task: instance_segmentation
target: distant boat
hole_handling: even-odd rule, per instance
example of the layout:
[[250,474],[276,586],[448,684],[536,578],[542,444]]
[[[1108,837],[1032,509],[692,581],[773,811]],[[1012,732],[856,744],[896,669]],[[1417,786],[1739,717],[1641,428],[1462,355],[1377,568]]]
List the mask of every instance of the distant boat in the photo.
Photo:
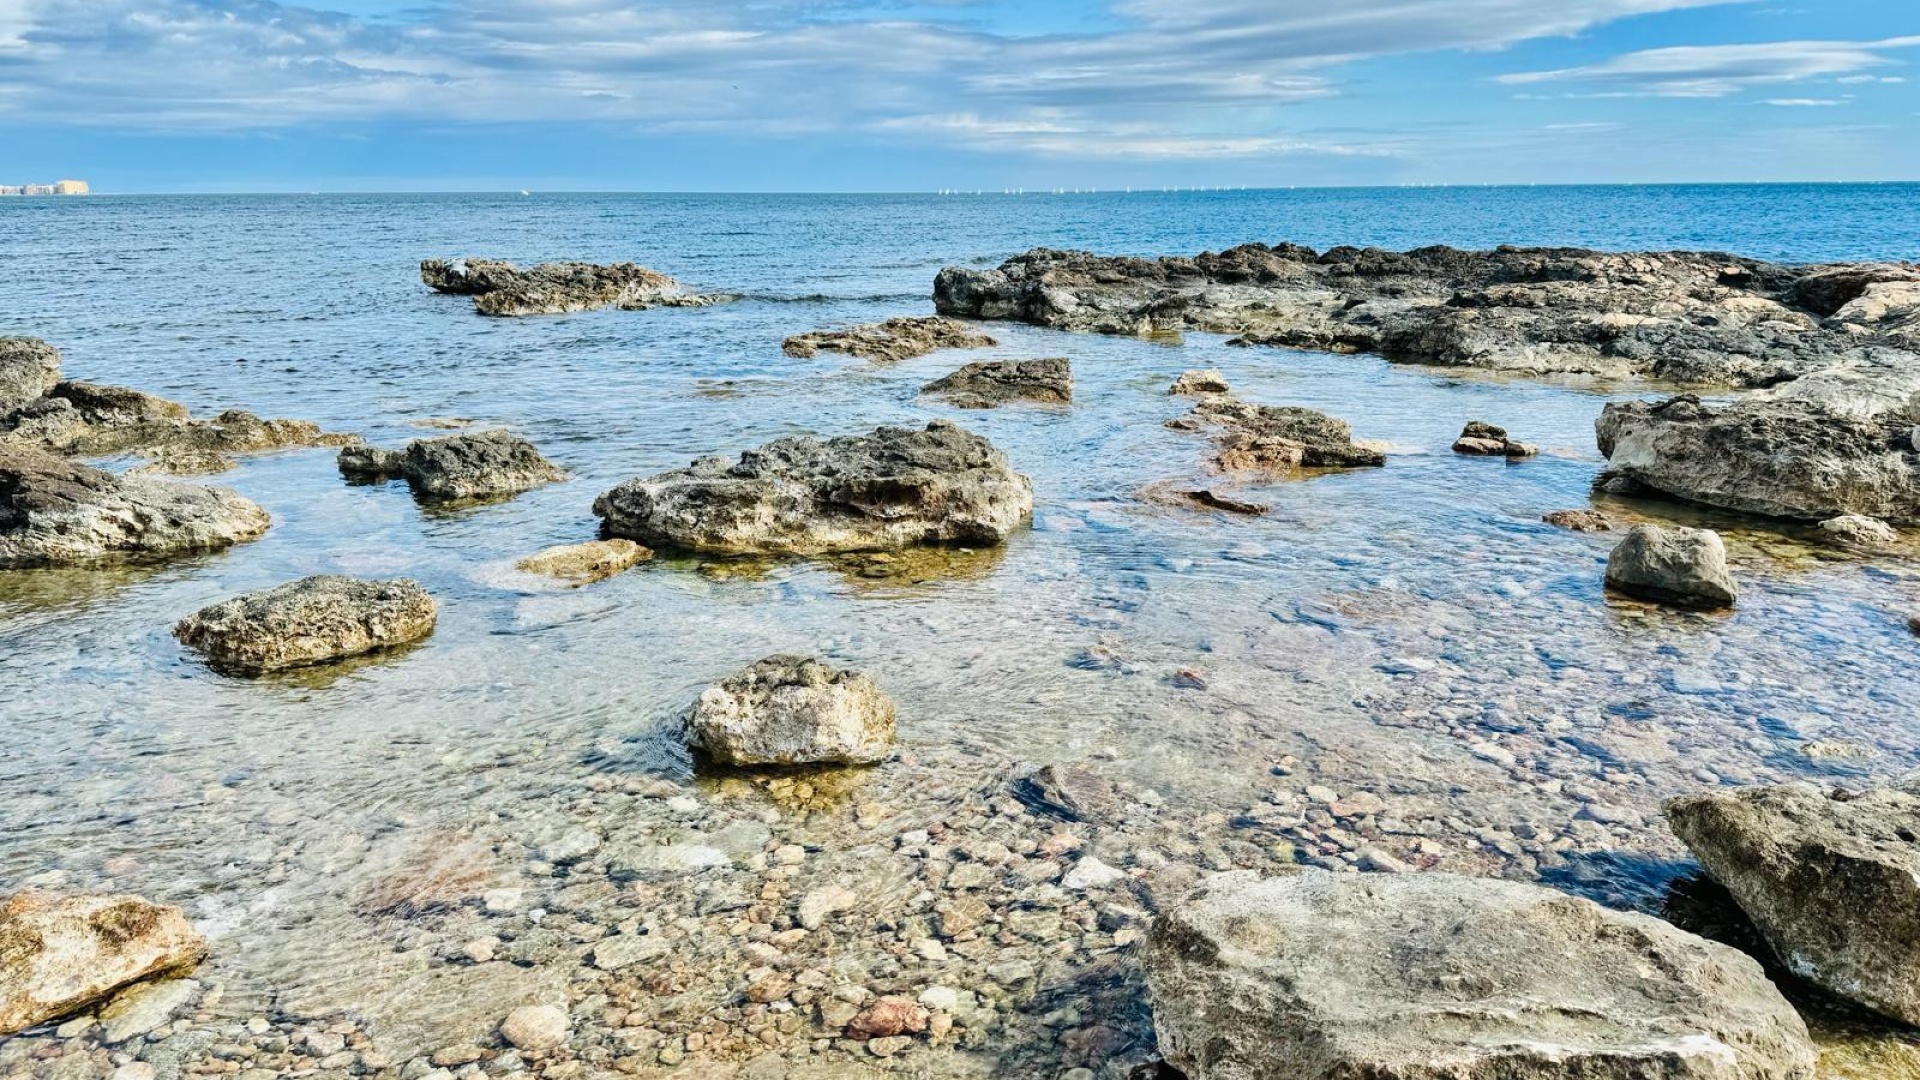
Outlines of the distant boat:
[[518,193],[522,196],[530,196],[530,191],[523,189]]

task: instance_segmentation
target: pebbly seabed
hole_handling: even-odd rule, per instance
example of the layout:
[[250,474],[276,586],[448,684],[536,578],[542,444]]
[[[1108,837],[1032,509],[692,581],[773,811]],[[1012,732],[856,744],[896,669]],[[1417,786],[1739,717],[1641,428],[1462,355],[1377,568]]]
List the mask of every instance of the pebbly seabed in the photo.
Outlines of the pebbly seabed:
[[[1138,955],[1152,916],[1222,870],[1428,871],[1536,882],[1683,920],[1691,862],[1659,817],[1662,799],[1701,790],[1795,780],[1862,788],[1914,765],[1916,550],[1909,532],[1881,551],[1846,550],[1817,528],[1635,494],[1589,493],[1603,469],[1592,426],[1603,407],[1684,388],[1396,367],[1368,356],[1238,347],[1204,330],[1141,340],[990,324],[998,344],[873,364],[854,356],[784,357],[784,337],[925,310],[925,266],[911,296],[827,303],[761,296],[728,273],[671,265],[674,278],[743,298],[702,310],[610,311],[502,324],[418,288],[378,287],[414,358],[290,408],[282,399],[307,380],[116,370],[71,315],[18,325],[62,344],[70,367],[214,408],[253,406],[396,446],[458,421],[522,433],[569,477],[498,503],[446,506],[417,501],[402,482],[349,487],[326,450],[244,458],[221,479],[274,516],[260,540],[166,565],[0,574],[0,630],[9,658],[2,811],[20,827],[0,851],[0,887],[133,893],[184,907],[209,939],[210,959],[151,1002],[0,1042],[0,1075],[241,1073],[339,1075],[1125,1075],[1157,1046]],[[583,588],[531,581],[512,564],[541,548],[593,538],[595,494],[786,436],[922,427],[939,418],[979,432],[1033,483],[1033,524],[1001,544],[762,561],[672,553]],[[773,774],[693,767],[677,725],[701,690],[780,650],[820,655],[874,677],[898,706],[900,753],[875,769]],[[442,604],[434,636],[403,651],[246,682],[215,674],[167,636],[175,621],[210,603],[317,572],[419,579]],[[1347,422],[1385,467],[1221,479],[1217,433],[1179,430],[1197,403],[1166,391],[1182,371],[1217,367],[1241,402],[1311,407]],[[1678,611],[1603,593],[1605,555],[1635,522],[1716,528],[1742,590],[1732,613]],[[963,409],[921,389],[970,361],[1070,357],[1073,404]],[[1905,1034],[1819,1002],[1801,1009],[1827,1037],[1826,1076],[1897,1076],[1914,1067]],[[1449,446],[1477,418],[1542,448],[1537,458],[1460,458]],[[1199,484],[1268,508],[1258,517],[1163,503],[1151,491]],[[1540,521],[1548,511],[1592,507],[1613,531],[1576,533]],[[308,313],[352,328],[372,312],[339,308]]]

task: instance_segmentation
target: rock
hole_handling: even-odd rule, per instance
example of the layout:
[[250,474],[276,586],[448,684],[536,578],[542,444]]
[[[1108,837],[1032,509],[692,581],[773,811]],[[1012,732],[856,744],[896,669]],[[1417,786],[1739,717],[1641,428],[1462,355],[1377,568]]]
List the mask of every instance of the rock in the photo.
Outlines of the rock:
[[173,630],[176,639],[206,655],[211,666],[226,673],[254,675],[295,667],[332,662],[416,641],[432,633],[437,613],[436,601],[418,584],[408,579],[370,581],[335,575],[317,575],[211,605],[180,621]]
[[226,455],[298,447],[355,445],[356,436],[325,432],[311,422],[262,418],[242,410],[229,410],[210,420],[194,420],[184,405],[128,388],[63,380],[40,397],[9,412],[0,408],[0,444],[65,456],[100,457],[130,453],[162,463],[191,463],[196,472],[220,471],[232,465]]
[[530,1005],[513,1009],[500,1024],[500,1033],[503,1039],[515,1048],[535,1051],[548,1050],[564,1045],[569,1037],[571,1022],[565,1010],[554,1006]]
[[1289,472],[1299,468],[1375,467],[1386,464],[1383,451],[1355,443],[1348,423],[1304,407],[1258,405],[1225,396],[1204,398],[1179,425],[1194,430],[1212,429],[1217,450],[1213,463],[1220,472],[1269,474]]
[[530,442],[501,430],[414,440],[399,452],[363,447],[348,448],[339,454],[338,465],[343,475],[356,482],[375,482],[392,478],[404,478],[418,498],[432,500],[498,499],[566,478],[564,473],[542,456]]
[[121,987],[157,976],[191,969],[206,954],[206,942],[178,908],[155,904],[133,896],[77,896],[60,898],[25,890],[0,903],[0,1036],[11,1035],[47,1021],[59,1019],[103,1001]]
[[1732,606],[1739,591],[1728,569],[1724,545],[1718,534],[1710,530],[1641,525],[1634,527],[1609,555],[1605,579],[1608,586],[1628,595],[1674,606],[1714,609]]
[[1458,454],[1481,456],[1503,456],[1509,458],[1531,457],[1538,454],[1537,448],[1511,439],[1505,429],[1479,421],[1469,421],[1451,448]]
[[1223,374],[1215,369],[1197,369],[1184,372],[1176,379],[1169,389],[1169,395],[1229,394],[1231,390]]
[[1125,799],[1115,783],[1081,766],[1050,763],[1016,783],[1013,790],[1016,797],[1038,811],[1069,820],[1096,822],[1114,822],[1124,813]]
[[113,560],[146,559],[217,550],[260,536],[271,521],[263,509],[230,490],[120,476],[36,451],[0,448],[0,569],[87,564]]
[[1091,855],[1081,858],[1061,879],[1062,888],[1079,892],[1104,887],[1126,879],[1125,873]]
[[614,971],[665,956],[671,952],[671,946],[656,934],[640,935],[622,934],[600,940],[593,947],[592,960],[595,967],[603,970]]
[[851,909],[859,903],[859,895],[850,889],[839,885],[828,885],[810,891],[800,900],[797,911],[798,921],[803,928],[810,931],[820,929],[830,915]]
[[1435,873],[1355,875],[1308,871],[1264,881],[1247,873],[1221,874],[1186,902],[1169,906],[1153,925],[1143,959],[1162,1056],[1191,1080],[1390,1078],[1394,1080],[1647,1080],[1812,1080],[1815,1056],[1802,1021],[1749,957],[1645,915],[1615,911],[1540,886]]
[[878,362],[897,362],[949,348],[983,348],[998,345],[996,340],[958,320],[933,316],[895,317],[876,324],[865,324],[837,330],[811,332],[787,337],[783,343],[783,351],[790,357],[808,359],[823,351],[840,353]]
[[527,573],[558,578],[576,585],[584,585],[609,578],[652,557],[651,550],[629,540],[617,538],[548,548],[516,561],[516,568]]
[[730,297],[697,294],[665,274],[629,262],[606,265],[577,262],[545,262],[523,271],[508,262],[476,258],[451,260],[428,259],[420,264],[421,281],[437,292],[473,296],[475,310],[481,315],[501,317],[558,314],[613,307],[623,310],[640,310],[656,307],[701,307],[723,302]]
[[999,544],[1032,513],[1031,481],[1013,471],[1004,454],[980,436],[938,420],[922,431],[885,427],[863,436],[783,438],[743,454],[736,463],[710,456],[686,468],[628,482],[603,494],[593,506],[609,534],[647,544],[732,554],[821,554],[935,544]]
[[1550,512],[1541,519],[1546,523],[1578,532],[1607,532],[1612,530],[1612,523],[1603,513],[1589,509],[1565,509]]
[[922,391],[946,396],[954,405],[966,408],[990,408],[1013,400],[1028,400],[1049,403],[1066,404],[1072,399],[1072,382],[1069,361],[1061,358],[1015,361],[996,361],[971,363],[942,378],[926,384]]
[[873,1039],[920,1033],[927,1030],[930,1011],[910,996],[882,996],[855,1016],[846,1027],[846,1036],[856,1039]]
[[1859,515],[1842,515],[1820,522],[1819,528],[1829,541],[1837,546],[1863,552],[1882,552],[1898,544],[1899,533],[1885,522],[1875,518]]
[[892,702],[870,677],[800,656],[778,655],[766,658],[702,693],[686,719],[691,743],[721,763],[745,765],[874,764],[892,755],[895,734],[895,711]]
[[174,1015],[199,997],[201,986],[198,982],[186,979],[174,979],[134,987],[121,993],[101,1011],[102,1041],[108,1045],[116,1045],[146,1034],[171,1021]]
[[1193,489],[1179,492],[1179,496],[1200,507],[1219,510],[1240,515],[1255,516],[1266,514],[1271,509],[1268,505],[1237,499],[1210,489]]
[[1875,789],[1856,796],[1825,793],[1809,785],[1786,785],[1689,796],[1669,801],[1664,808],[1674,832],[1745,911],[1786,968],[1821,987],[1912,1025],[1920,1022],[1920,971],[1913,959],[1920,951],[1920,812],[1920,795],[1894,788]]
[[40,339],[23,337],[0,337],[0,417],[47,395],[59,381],[61,358],[57,350]]

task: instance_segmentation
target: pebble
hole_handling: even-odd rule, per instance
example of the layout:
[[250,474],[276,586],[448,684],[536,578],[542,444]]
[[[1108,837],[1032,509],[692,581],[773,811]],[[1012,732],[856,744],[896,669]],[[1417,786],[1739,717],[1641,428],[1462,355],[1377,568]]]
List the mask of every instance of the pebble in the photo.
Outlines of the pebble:
[[531,1005],[514,1009],[500,1024],[500,1034],[510,1045],[523,1050],[544,1050],[563,1045],[568,1039],[571,1023],[567,1013],[558,1007],[546,1005]]
[[1061,878],[1061,885],[1066,889],[1080,891],[1107,886],[1125,878],[1125,873],[1090,855],[1082,858]]

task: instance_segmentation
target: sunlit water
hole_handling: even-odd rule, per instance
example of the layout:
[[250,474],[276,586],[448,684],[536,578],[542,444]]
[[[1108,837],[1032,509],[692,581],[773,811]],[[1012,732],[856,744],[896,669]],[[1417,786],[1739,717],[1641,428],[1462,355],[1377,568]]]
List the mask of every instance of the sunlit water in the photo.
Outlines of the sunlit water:
[[[786,333],[928,310],[931,277],[945,263],[991,264],[1034,245],[1182,254],[1252,239],[1316,244],[1563,243],[1622,248],[1709,247],[1798,262],[1920,253],[1920,189],[1878,186],[1305,192],[1063,197],[390,197],[17,200],[0,203],[0,333],[40,335],[64,350],[68,376],[137,386],[210,413],[230,407],[311,420],[393,446],[450,417],[524,433],[573,478],[504,503],[452,511],[421,508],[401,486],[348,487],[325,450],[252,457],[221,478],[273,513],[263,540],[152,570],[0,573],[0,892],[29,880],[133,892],[188,905],[217,938],[213,963],[233,1016],[413,986],[352,905],[381,874],[434,837],[470,831],[534,848],[601,779],[689,775],[669,722],[703,687],[771,651],[814,652],[874,674],[898,701],[905,747],[954,771],[951,785],[882,774],[872,782],[919,821],[959,812],[1030,762],[1084,761],[1160,801],[1194,836],[1247,834],[1247,811],[1312,784],[1377,793],[1467,844],[1439,868],[1546,878],[1609,901],[1655,907],[1685,856],[1658,820],[1659,799],[1706,786],[1801,777],[1856,783],[1912,768],[1920,708],[1908,614],[1920,608],[1916,551],[1866,560],[1825,551],[1798,530],[1650,502],[1605,504],[1621,518],[1712,523],[1729,537],[1743,594],[1734,614],[1709,618],[1608,601],[1599,585],[1610,538],[1546,527],[1543,512],[1588,504],[1601,404],[1654,389],[1484,380],[1364,358],[1232,348],[1216,337],[1154,343],[994,325],[1001,347],[885,365],[783,356]],[[794,433],[845,433],[949,417],[992,439],[1035,484],[1035,523],[1003,548],[888,577],[813,562],[727,567],[671,558],[581,590],[528,591],[502,568],[521,554],[594,535],[593,496],[623,480]],[[213,675],[168,636],[174,621],[210,601],[317,572],[418,578],[442,601],[438,631],[418,648],[347,668],[244,682]],[[1179,372],[1219,367],[1244,399],[1325,409],[1394,449],[1386,467],[1240,489],[1272,512],[1251,519],[1158,505],[1142,489],[1203,476],[1204,440],[1162,426],[1191,404],[1164,391]],[[489,321],[417,284],[422,256],[635,260],[743,300],[716,308]],[[1072,406],[959,411],[919,396],[918,387],[969,359],[1069,356],[1077,385]],[[1502,424],[1546,453],[1522,464],[1456,458],[1447,447],[1468,418]]]

